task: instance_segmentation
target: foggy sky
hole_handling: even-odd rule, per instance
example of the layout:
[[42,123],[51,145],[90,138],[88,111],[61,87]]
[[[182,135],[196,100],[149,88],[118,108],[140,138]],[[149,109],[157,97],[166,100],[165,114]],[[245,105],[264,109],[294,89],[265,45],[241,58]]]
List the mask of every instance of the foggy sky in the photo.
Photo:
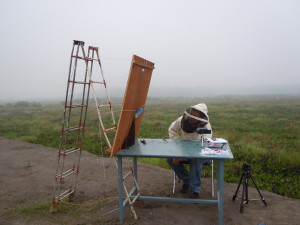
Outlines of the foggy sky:
[[51,98],[63,97],[65,93],[71,49],[73,40],[82,40],[88,45],[99,46],[105,78],[108,82],[108,88],[122,90],[126,85],[132,55],[136,54],[155,63],[149,94],[158,95],[157,90],[162,89],[170,96],[176,95],[173,90],[190,95],[189,89],[194,90],[208,90],[213,93],[233,94],[262,93],[266,90],[276,93],[300,93],[300,0],[206,0],[177,0],[169,1],[153,0],[149,1],[139,0],[89,0],[82,1],[34,0],[0,0],[1,49],[0,54],[0,100]]

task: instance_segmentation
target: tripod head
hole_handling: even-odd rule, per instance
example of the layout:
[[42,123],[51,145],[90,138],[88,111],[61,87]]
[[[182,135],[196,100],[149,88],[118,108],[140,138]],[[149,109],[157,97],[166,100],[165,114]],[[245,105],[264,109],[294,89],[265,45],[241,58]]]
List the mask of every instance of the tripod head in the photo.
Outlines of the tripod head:
[[242,168],[244,172],[250,172],[251,167],[250,164],[243,164]]

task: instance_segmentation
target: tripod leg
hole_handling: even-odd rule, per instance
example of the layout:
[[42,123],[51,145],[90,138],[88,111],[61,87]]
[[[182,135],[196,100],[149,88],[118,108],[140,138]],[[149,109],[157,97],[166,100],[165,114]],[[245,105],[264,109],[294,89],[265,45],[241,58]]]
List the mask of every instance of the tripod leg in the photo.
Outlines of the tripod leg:
[[265,200],[259,190],[257,186],[254,181],[253,177],[252,177],[250,173],[249,175],[253,183],[261,198],[261,201],[265,204],[263,205],[267,206],[267,204]]
[[240,209],[240,213],[243,213],[245,200],[246,188],[246,176],[243,181],[243,186],[241,202]]
[[248,174],[245,179],[245,192],[246,196],[245,200],[245,204],[248,204],[249,200],[248,193],[248,175],[250,174]]
[[241,177],[236,191],[232,198],[232,201],[236,201],[235,200],[237,196],[237,194],[239,190],[240,186],[244,176],[244,172]]

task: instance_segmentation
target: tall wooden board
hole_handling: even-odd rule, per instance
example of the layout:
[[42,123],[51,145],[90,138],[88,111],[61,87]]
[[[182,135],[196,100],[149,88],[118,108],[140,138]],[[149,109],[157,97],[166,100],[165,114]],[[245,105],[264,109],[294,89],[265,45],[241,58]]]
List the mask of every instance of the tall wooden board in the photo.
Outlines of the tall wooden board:
[[116,154],[122,147],[124,141],[128,136],[133,123],[134,125],[134,138],[138,137],[138,133],[143,114],[141,114],[135,119],[135,113],[137,109],[141,108],[144,110],[145,105],[149,87],[153,69],[155,64],[138,56],[133,55],[131,66],[126,89],[123,101],[122,108],[117,129],[112,148],[107,151],[112,155]]

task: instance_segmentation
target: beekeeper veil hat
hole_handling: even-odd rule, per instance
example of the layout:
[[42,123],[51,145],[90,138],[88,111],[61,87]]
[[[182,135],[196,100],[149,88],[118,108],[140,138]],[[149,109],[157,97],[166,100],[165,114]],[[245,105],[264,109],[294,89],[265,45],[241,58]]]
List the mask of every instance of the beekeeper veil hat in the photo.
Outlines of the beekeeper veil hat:
[[185,111],[181,121],[181,127],[184,132],[191,133],[195,132],[197,128],[202,127],[209,123],[208,110],[207,106],[205,103],[202,103],[192,106]]

